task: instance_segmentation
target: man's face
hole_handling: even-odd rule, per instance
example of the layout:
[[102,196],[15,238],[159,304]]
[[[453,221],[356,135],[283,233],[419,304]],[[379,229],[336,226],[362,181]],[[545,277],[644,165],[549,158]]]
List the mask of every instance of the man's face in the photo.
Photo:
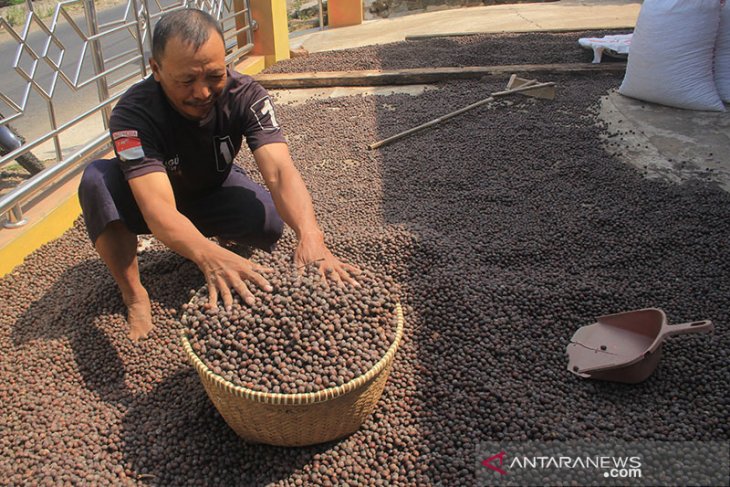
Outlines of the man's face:
[[192,120],[201,120],[208,115],[226,83],[225,47],[222,40],[215,30],[211,30],[209,38],[197,51],[178,36],[174,36],[167,41],[162,59],[151,59],[150,64],[155,78],[161,85],[169,101],[178,112],[185,117]]

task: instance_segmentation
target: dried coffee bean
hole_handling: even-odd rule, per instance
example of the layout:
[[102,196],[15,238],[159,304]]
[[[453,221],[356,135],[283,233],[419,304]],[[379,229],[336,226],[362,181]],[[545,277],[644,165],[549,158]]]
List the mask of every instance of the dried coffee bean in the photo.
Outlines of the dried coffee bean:
[[[291,272],[290,260],[280,255],[260,256],[261,263],[275,270],[277,276],[274,301],[259,289],[252,289],[259,305],[250,307],[236,297],[230,310],[218,306],[218,315],[211,315],[205,323],[206,329],[213,330],[214,335],[222,334],[238,336],[238,345],[249,348],[246,361],[240,360],[231,348],[193,327],[190,340],[195,351],[204,347],[208,352],[198,356],[217,373],[222,369],[236,372],[231,382],[242,387],[252,383],[255,391],[270,392],[275,385],[284,393],[318,392],[328,385],[341,385],[370,369],[382,358],[395,339],[396,319],[397,286],[390,278],[365,271],[357,275],[358,285],[341,288],[328,284],[320,275],[316,265],[309,266],[300,274]],[[208,303],[207,289],[203,286],[191,300],[181,318],[186,322]],[[371,316],[354,318],[353,307],[378,303],[383,312]],[[293,296],[287,306],[272,306],[276,297],[285,294]],[[309,342],[304,353],[278,353],[278,349],[291,350],[299,347]],[[258,331],[256,324],[260,318],[267,331]],[[240,316],[237,323],[231,320],[233,315]],[[324,380],[314,381],[319,375]],[[255,364],[248,364],[251,357]]]

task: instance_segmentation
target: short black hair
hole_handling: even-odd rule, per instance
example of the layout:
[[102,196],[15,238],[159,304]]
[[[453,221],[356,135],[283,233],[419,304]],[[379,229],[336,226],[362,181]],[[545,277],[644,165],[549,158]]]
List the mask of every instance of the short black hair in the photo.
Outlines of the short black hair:
[[219,22],[209,14],[201,10],[185,8],[164,14],[155,25],[152,42],[152,57],[160,64],[169,38],[178,36],[186,43],[191,46],[197,51],[204,43],[208,41],[211,30],[215,30],[223,40],[223,33]]

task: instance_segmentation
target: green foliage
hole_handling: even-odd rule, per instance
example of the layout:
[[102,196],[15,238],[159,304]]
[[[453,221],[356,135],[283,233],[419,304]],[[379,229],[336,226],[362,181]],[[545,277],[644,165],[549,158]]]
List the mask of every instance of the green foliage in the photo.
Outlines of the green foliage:
[[[11,26],[18,26],[24,24],[27,14],[27,9],[25,0],[0,0],[0,8],[7,7],[2,15]],[[54,14],[56,6],[54,4],[44,5],[43,4],[35,7],[35,13],[41,18],[46,18],[50,17]]]
[[[293,0],[288,11],[288,26],[289,32],[294,32],[300,30],[314,28],[319,26],[319,7],[317,6],[305,8],[303,9],[302,7],[306,0]],[[324,14],[326,19],[326,2],[325,0],[323,7]]]
[[14,6],[7,9],[5,16],[8,23],[12,26],[22,25],[24,23],[26,16],[26,9],[19,6]]

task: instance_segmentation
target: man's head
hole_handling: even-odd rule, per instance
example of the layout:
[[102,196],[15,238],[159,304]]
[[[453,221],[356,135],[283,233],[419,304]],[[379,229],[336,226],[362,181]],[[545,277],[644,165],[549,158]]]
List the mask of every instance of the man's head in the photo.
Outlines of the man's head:
[[193,9],[183,9],[166,14],[159,20],[154,29],[152,56],[150,63],[155,79],[160,83],[168,99],[175,109],[185,117],[194,120],[200,120],[210,112],[216,99],[220,94],[226,82],[225,47],[221,27],[212,16],[202,11]]

